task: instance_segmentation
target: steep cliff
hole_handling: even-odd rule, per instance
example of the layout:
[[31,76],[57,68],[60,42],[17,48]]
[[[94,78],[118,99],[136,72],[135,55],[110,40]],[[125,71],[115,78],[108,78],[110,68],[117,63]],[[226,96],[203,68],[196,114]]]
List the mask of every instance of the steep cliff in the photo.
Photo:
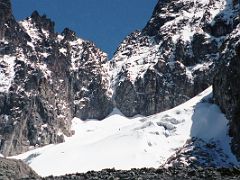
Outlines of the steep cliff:
[[66,28],[61,34],[55,33],[54,28],[54,23],[44,15],[42,16],[35,11],[30,17],[20,22],[16,22],[12,14],[11,5],[9,0],[0,0],[0,27],[0,75],[1,79],[0,84],[0,152],[6,155],[11,155],[28,150],[32,146],[40,146],[52,143],[64,142],[64,135],[69,136],[73,133],[70,129],[71,121],[73,117],[102,119],[108,115],[112,110],[112,104],[107,92],[109,80],[104,64],[107,60],[107,55],[99,49],[91,42],[78,38],[74,32]]
[[240,70],[239,72],[240,64],[240,29],[239,31],[240,26],[238,25],[234,31],[229,35],[225,43],[222,47],[222,52],[220,57],[219,66],[216,70],[216,74],[214,78],[213,89],[213,93],[215,102],[220,106],[223,112],[225,112],[229,120],[230,130],[229,134],[233,137],[232,142],[232,149],[237,155],[240,160],[240,117],[240,80],[239,81],[240,75]]

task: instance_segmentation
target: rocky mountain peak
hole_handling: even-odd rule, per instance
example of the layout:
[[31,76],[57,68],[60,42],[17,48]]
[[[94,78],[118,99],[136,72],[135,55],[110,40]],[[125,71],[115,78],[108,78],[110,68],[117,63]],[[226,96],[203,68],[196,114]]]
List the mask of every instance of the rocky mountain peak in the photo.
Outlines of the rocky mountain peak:
[[61,34],[63,35],[65,40],[72,41],[76,40],[76,33],[72,30],[68,28],[65,28]]
[[[212,84],[212,79],[215,65],[219,58],[220,54],[220,48],[227,36],[231,33],[238,23],[238,10],[239,6],[233,4],[233,1],[219,0],[214,1],[210,0],[202,0],[198,1],[186,0],[182,0],[164,1],[160,0],[156,6],[150,20],[142,31],[130,34],[120,45],[111,62],[112,68],[112,86],[114,90],[113,97],[114,102],[119,109],[127,116],[132,116],[137,114],[150,115],[173,107],[184,102],[199,93]],[[158,68],[160,64],[161,68]]]
[[45,15],[40,16],[42,15],[38,15],[40,14],[36,11],[34,11],[30,17],[33,22],[34,23],[35,23],[37,27],[41,28],[50,32],[50,34],[53,34],[54,33],[54,29],[55,23]]
[[[144,33],[150,36],[154,36],[157,35],[158,31],[163,24],[168,21],[173,19],[175,17],[168,16],[170,17],[164,18],[160,16],[161,14],[166,14],[167,8],[171,1],[167,0],[160,0],[155,7],[153,12],[152,17],[143,30]],[[172,5],[176,5],[174,4],[178,2],[176,1],[172,1]]]

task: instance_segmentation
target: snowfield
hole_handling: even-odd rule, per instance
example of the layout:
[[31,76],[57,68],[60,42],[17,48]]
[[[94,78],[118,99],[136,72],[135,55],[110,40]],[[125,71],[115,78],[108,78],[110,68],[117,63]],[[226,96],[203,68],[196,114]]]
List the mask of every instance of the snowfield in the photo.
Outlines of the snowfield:
[[20,155],[13,157],[14,158],[21,159],[28,163],[40,176],[57,175],[63,175],[67,173],[86,172],[90,170],[100,170],[106,168],[126,169],[146,167],[152,167],[156,168],[164,164],[169,157],[185,144],[187,140],[193,137],[201,138],[205,141],[215,140],[219,142],[221,147],[228,156],[228,161],[238,166],[238,164],[230,149],[229,143],[231,139],[227,135],[228,129],[227,120],[216,105],[208,103],[207,99],[212,96],[212,89],[211,87],[189,101],[173,109],[147,117],[141,117],[127,118],[115,109],[114,112],[102,121],[91,120],[85,121],[75,118],[73,119],[72,128],[75,132],[75,135],[66,139],[65,143],[54,145],[49,145],[41,148],[35,149]]

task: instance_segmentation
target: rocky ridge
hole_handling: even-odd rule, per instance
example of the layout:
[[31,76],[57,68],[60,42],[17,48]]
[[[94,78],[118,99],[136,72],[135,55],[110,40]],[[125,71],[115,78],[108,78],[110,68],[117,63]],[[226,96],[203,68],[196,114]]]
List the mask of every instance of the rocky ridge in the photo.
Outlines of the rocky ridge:
[[133,116],[137,114],[149,115],[172,108],[190,99],[211,85],[214,69],[219,59],[221,47],[227,37],[236,27],[239,22],[238,15],[238,4],[234,1],[218,0],[214,1],[210,0],[205,0],[197,1],[189,0],[171,1],[166,0],[159,1],[154,10],[152,17],[146,26],[142,31],[137,31],[129,35],[121,44],[115,54],[110,64],[112,75],[113,101],[115,106],[126,116]]

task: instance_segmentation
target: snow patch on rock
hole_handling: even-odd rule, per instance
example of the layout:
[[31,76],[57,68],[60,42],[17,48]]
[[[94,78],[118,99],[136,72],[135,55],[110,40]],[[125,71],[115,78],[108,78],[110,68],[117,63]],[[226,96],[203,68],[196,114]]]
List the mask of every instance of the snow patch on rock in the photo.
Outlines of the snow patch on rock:
[[15,73],[14,68],[16,57],[14,57],[7,55],[5,55],[0,57],[0,77],[1,81],[0,82],[0,92],[8,92],[9,89],[14,78]]

